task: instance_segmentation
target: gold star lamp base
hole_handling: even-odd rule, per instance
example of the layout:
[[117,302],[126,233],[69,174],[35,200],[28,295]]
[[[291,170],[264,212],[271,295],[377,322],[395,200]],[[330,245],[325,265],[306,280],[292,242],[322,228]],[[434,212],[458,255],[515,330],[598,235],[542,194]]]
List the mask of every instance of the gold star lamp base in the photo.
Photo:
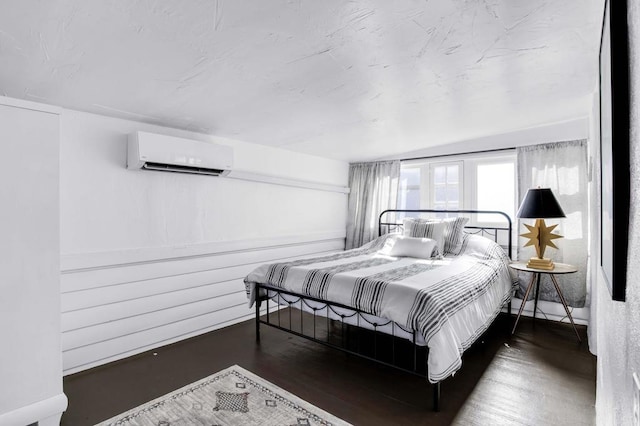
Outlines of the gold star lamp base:
[[528,268],[547,270],[553,270],[555,266],[552,260],[548,258],[544,258],[544,253],[547,246],[552,247],[557,249],[557,247],[553,242],[554,239],[562,238],[562,236],[551,232],[556,228],[557,225],[555,225],[548,227],[543,219],[537,219],[534,225],[532,226],[525,224],[524,226],[530,231],[520,236],[530,239],[524,246],[534,246],[536,251],[537,257],[532,257],[527,264]]

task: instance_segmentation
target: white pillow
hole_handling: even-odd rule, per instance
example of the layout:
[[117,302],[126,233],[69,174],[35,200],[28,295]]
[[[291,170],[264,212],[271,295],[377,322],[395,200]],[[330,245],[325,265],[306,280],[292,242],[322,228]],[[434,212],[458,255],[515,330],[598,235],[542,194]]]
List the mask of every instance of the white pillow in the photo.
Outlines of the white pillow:
[[404,226],[403,234],[405,237],[426,238],[432,239],[436,241],[436,245],[439,255],[444,255],[444,232],[446,227],[446,223],[436,220],[438,219],[430,219],[403,218],[403,228]]
[[416,238],[403,236],[399,236],[389,250],[388,255],[394,257],[411,257],[425,259],[431,258],[436,248],[436,241],[428,238]]

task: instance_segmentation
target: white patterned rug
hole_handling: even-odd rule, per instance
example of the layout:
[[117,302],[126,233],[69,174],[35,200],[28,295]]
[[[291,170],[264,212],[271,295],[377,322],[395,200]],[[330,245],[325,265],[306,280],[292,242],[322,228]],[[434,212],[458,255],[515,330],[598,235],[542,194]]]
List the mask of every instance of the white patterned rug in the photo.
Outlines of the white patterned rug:
[[205,425],[209,426],[236,425],[349,425],[349,424],[242,368],[235,365],[215,374],[100,423],[96,426],[118,425],[127,426],[180,426]]

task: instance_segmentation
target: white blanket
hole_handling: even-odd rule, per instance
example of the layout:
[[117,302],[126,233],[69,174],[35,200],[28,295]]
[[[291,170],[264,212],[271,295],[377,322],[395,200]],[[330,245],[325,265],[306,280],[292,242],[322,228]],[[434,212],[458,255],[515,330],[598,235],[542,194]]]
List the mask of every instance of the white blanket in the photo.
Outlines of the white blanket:
[[512,281],[508,266],[509,260],[501,247],[489,239],[473,235],[465,235],[461,255],[439,259],[419,259],[407,257],[392,257],[379,253],[389,238],[398,238],[394,233],[381,237],[360,248],[329,255],[281,263],[262,265],[247,276],[245,282],[250,306],[256,300],[255,283],[266,284],[296,293],[350,306],[397,323],[420,333],[429,347],[428,376],[430,382],[436,383],[455,373],[462,365],[461,355],[491,323],[510,296]]

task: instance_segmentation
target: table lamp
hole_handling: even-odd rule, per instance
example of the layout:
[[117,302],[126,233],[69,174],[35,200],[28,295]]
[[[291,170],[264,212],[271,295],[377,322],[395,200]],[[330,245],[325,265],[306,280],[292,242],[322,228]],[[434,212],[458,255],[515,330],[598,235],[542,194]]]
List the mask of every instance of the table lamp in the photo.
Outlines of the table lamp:
[[548,227],[545,223],[544,219],[553,218],[562,218],[566,217],[562,209],[558,203],[552,192],[549,188],[537,188],[528,190],[520,207],[517,213],[517,218],[527,218],[536,219],[534,226],[523,225],[530,231],[520,236],[530,239],[524,246],[534,246],[536,251],[537,257],[532,257],[527,264],[527,268],[550,270],[554,270],[554,263],[548,258],[544,258],[544,253],[547,246],[558,248],[553,242],[554,239],[562,238],[562,236],[551,232],[558,226],[556,225]]

